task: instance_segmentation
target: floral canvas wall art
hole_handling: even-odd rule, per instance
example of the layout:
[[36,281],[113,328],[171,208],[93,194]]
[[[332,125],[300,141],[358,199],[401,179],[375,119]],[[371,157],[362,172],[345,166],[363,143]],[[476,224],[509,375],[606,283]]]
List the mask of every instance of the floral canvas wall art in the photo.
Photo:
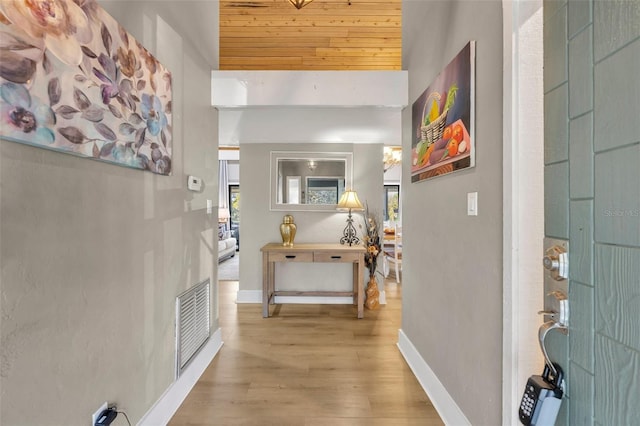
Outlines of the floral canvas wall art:
[[440,73],[412,105],[412,113],[413,133],[411,155],[411,183],[475,166],[474,113],[474,85],[475,41],[470,41]]
[[172,155],[172,100],[171,73],[93,0],[17,0],[0,2],[0,136],[9,140],[145,170],[164,175],[171,175]]

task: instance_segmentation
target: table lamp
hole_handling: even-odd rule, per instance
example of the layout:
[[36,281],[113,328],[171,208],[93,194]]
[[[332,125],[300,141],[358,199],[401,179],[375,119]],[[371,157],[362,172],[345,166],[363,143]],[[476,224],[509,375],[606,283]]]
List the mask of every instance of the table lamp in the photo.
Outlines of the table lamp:
[[346,190],[342,195],[337,205],[337,210],[348,210],[348,214],[347,225],[343,232],[343,236],[340,240],[340,244],[347,244],[350,246],[359,244],[360,241],[356,234],[356,230],[353,224],[352,214],[352,210],[362,210],[363,207],[355,191],[351,190]]

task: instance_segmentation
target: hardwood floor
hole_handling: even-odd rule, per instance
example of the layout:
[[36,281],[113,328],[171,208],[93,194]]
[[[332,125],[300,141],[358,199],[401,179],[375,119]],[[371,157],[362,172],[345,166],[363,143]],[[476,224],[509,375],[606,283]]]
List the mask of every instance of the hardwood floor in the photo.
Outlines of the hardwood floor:
[[172,419],[169,425],[243,425],[314,426],[443,425],[442,421],[396,347],[397,335],[401,320],[401,286],[387,279],[387,305],[373,311],[365,310],[365,319],[356,319],[356,307],[349,305],[276,305],[272,318],[262,319],[260,304],[238,305],[234,303],[238,282],[220,281],[220,321],[224,345]]

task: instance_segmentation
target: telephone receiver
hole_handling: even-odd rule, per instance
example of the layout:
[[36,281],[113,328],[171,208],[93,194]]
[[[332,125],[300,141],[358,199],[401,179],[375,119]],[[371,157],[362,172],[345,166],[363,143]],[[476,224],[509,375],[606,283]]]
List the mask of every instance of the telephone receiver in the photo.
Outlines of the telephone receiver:
[[553,370],[546,362],[544,368],[542,375],[533,375],[528,379],[519,409],[519,418],[522,424],[528,426],[553,426],[557,417],[562,400],[563,394],[562,386],[563,376],[563,372],[560,366],[556,363],[552,363]]

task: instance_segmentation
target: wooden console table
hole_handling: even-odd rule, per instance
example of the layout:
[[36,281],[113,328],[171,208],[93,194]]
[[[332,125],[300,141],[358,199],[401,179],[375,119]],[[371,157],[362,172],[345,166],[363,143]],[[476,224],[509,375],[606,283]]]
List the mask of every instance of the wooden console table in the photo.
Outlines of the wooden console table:
[[[269,243],[261,248],[263,259],[263,317],[270,317],[269,305],[275,303],[275,296],[352,296],[354,305],[357,305],[357,318],[363,318],[364,294],[364,259],[365,247],[360,245],[351,246],[338,244],[303,243],[288,247],[284,246],[280,243]],[[342,292],[338,291],[276,291],[275,286],[275,262],[308,262],[353,263],[353,291]]]

